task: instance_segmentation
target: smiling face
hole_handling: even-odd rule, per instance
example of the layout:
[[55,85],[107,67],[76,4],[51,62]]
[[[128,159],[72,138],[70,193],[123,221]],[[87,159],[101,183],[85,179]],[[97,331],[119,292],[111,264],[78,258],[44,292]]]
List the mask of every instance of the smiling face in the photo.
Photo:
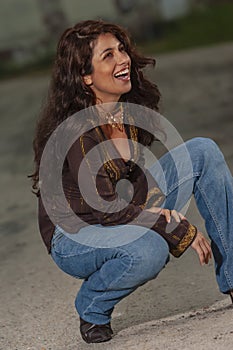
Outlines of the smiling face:
[[84,77],[84,82],[91,87],[95,94],[97,99],[104,103],[118,101],[121,95],[130,91],[131,90],[130,71],[131,60],[125,50],[124,46],[115,36],[110,33],[101,34],[98,38],[93,49],[92,66],[93,71],[91,74]]

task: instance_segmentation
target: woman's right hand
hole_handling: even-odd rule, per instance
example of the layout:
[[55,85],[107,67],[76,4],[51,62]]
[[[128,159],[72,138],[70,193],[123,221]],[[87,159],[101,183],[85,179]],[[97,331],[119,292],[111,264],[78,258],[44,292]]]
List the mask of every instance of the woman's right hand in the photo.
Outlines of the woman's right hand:
[[159,207],[152,207],[148,209],[145,210],[159,215],[164,215],[166,219],[166,220],[170,224],[172,216],[175,220],[175,221],[179,223],[180,221],[185,219],[185,217],[180,213],[175,210],[164,209]]
[[201,232],[198,231],[196,236],[191,246],[196,252],[199,258],[199,260],[201,265],[208,264],[210,259],[212,258],[212,254],[211,247],[209,242],[204,236]]

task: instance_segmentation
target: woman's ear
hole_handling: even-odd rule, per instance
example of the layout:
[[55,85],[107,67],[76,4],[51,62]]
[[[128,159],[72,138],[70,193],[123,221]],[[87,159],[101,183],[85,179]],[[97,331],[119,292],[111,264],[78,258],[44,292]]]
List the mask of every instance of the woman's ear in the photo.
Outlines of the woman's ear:
[[88,86],[90,86],[94,83],[92,81],[91,75],[85,75],[83,78],[84,83]]

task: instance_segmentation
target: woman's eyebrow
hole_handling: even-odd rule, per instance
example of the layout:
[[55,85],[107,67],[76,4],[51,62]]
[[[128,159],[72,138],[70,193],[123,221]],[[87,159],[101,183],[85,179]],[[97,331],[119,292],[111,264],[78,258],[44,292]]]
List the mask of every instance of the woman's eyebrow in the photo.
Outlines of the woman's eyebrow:
[[100,55],[101,56],[105,53],[109,51],[113,50],[113,48],[107,48],[101,52]]
[[[101,57],[104,53],[105,53],[114,49],[115,48],[109,47],[111,48],[107,48],[103,50],[100,54]],[[116,46],[118,48],[120,48],[118,47],[122,45],[122,44],[120,41]]]

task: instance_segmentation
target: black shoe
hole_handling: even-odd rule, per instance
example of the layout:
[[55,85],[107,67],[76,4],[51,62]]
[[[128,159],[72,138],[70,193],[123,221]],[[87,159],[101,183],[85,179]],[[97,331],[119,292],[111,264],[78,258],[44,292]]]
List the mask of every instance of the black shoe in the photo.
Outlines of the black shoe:
[[230,294],[232,305],[233,303],[233,291],[230,291],[229,296]]
[[96,343],[105,342],[111,340],[113,332],[110,323],[102,325],[93,324],[85,321],[84,320],[80,318],[80,329],[81,335],[84,341],[88,343]]

